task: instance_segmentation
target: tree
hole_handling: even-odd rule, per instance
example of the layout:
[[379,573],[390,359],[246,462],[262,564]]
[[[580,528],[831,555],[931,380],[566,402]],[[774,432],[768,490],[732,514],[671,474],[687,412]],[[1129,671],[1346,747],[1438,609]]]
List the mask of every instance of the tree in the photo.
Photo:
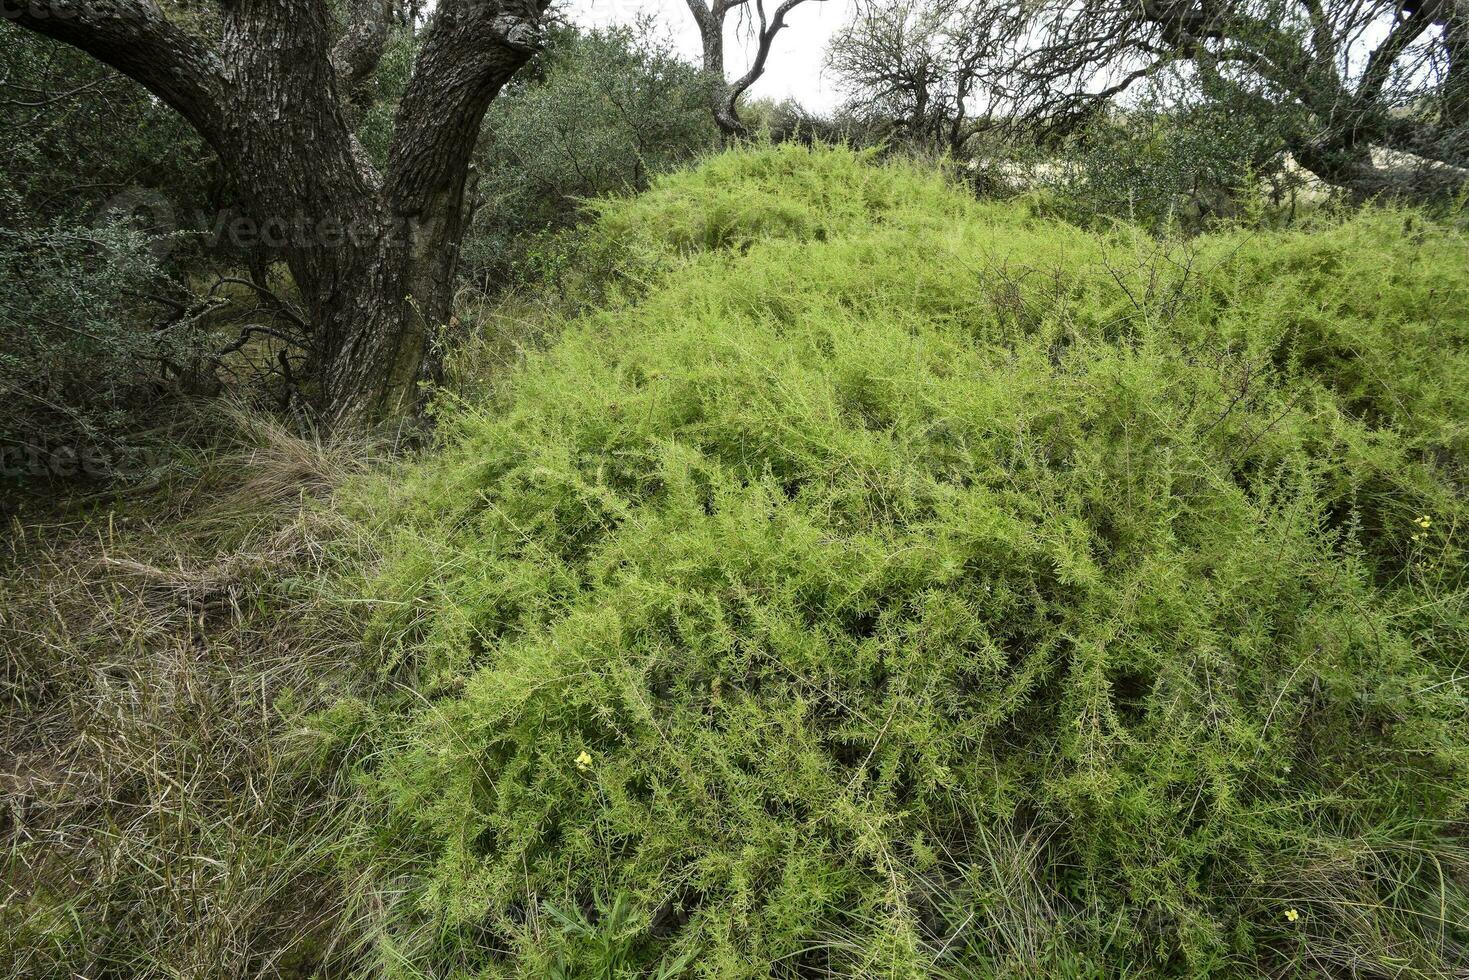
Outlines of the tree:
[[859,5],[852,21],[833,39],[827,63],[850,90],[848,110],[861,117],[879,117],[895,122],[907,140],[959,152],[965,140],[968,111],[980,68],[990,49],[990,37],[979,7],[964,0],[893,0]]
[[536,51],[548,0],[441,0],[420,36],[412,73],[397,109],[385,167],[375,168],[353,132],[400,4],[390,0],[343,0],[343,24],[334,22],[327,0],[220,0],[214,17],[169,10],[153,0],[2,0],[4,19],[80,49],[135,80],[188,121],[218,156],[246,207],[249,220],[232,228],[233,236],[266,244],[287,264],[305,306],[301,334],[290,339],[306,353],[307,371],[324,426],[354,428],[411,411],[428,355],[431,330],[448,319],[459,244],[466,221],[464,200],[470,160],[486,110],[500,89]]
[[995,53],[985,61],[982,83],[1005,102],[1016,121],[1063,132],[1136,85],[1172,72],[1187,79],[1211,100],[1268,122],[1297,161],[1317,177],[1360,198],[1385,195],[1421,200],[1453,193],[1469,176],[1469,0],[1043,0],[1022,6],[996,0],[977,0],[996,40]]
[[738,103],[741,96],[763,76],[772,46],[778,34],[787,26],[785,20],[789,13],[808,0],[781,0],[773,15],[768,16],[764,0],[754,0],[753,38],[755,45],[755,55],[747,72],[733,82],[727,79],[725,61],[725,29],[729,13],[738,10],[747,15],[751,12],[749,0],[686,0],[701,36],[704,69],[714,84],[711,94],[713,117],[722,134],[727,138],[743,135],[748,131],[738,116]]

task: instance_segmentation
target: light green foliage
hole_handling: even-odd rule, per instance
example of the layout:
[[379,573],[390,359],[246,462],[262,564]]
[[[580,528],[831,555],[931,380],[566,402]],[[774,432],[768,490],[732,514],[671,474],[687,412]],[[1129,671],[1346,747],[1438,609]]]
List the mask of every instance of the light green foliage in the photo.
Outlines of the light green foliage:
[[[337,729],[377,747],[363,764],[381,808],[363,826],[357,854],[384,887],[384,963],[440,975],[537,977],[585,961],[581,976],[643,976],[683,955],[693,977],[1444,975],[1467,942],[1463,817],[1469,783],[1463,598],[1469,287],[1463,239],[1409,213],[1381,212],[1294,233],[1220,233],[1178,246],[1129,232],[1095,235],[1010,205],[980,204],[918,168],[786,147],[726,154],[631,201],[607,204],[594,230],[629,283],[631,301],[572,323],[556,347],[529,360],[491,403],[447,418],[444,450],[369,495],[388,536],[374,637],[414,695]],[[602,934],[617,969],[586,951],[605,909],[621,909]]]

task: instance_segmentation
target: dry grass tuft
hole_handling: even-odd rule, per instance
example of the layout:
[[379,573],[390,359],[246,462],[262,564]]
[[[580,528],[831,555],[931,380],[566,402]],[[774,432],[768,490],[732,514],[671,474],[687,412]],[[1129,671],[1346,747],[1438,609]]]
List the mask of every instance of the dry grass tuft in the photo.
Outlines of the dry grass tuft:
[[345,954],[333,945],[343,904],[326,845],[346,794],[334,773],[301,766],[282,741],[297,712],[331,701],[361,678],[355,631],[321,588],[334,572],[327,545],[351,534],[347,523],[319,502],[379,455],[371,443],[323,443],[237,409],[209,419],[224,435],[183,458],[182,473],[138,501],[118,502],[15,534],[0,574],[0,702],[0,872],[0,965],[8,975],[294,976],[333,971]]

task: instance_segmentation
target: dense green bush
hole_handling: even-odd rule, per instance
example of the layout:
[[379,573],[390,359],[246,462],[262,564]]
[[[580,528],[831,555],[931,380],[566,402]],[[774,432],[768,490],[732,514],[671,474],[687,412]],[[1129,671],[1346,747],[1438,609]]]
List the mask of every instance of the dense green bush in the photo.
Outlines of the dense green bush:
[[1062,215],[1079,222],[1122,218],[1156,230],[1174,228],[1196,231],[1215,223],[1237,219],[1266,203],[1278,210],[1290,203],[1291,176],[1282,139],[1269,123],[1249,107],[1215,103],[1192,105],[1178,98],[1163,101],[1149,100],[1127,111],[1110,113],[1093,120],[1057,156],[1039,160],[1039,184],[1051,191]]
[[574,323],[489,403],[449,413],[443,452],[367,490],[390,557],[371,588],[386,668],[413,688],[396,707],[342,704],[317,725],[358,752],[375,799],[352,853],[375,887],[385,969],[442,976],[654,976],[841,976],[1448,975],[1465,954],[1468,859],[1462,832],[1469,762],[1464,561],[1469,282],[1462,237],[1401,212],[1374,213],[1301,232],[1204,236],[1185,249],[1127,231],[1101,235],[969,196],[912,167],[790,147],[726,154],[604,210],[594,230],[627,282],[626,302]]
[[198,236],[174,236],[217,194],[204,145],[173,112],[133,82],[74,49],[0,21],[0,75],[6,86],[0,109],[0,237],[0,481],[109,475],[138,463],[137,447],[126,436],[157,422],[149,415],[169,365],[192,369],[198,342],[191,325],[160,331],[174,304],[187,301],[180,270],[198,261]]
[[556,266],[555,243],[539,239],[540,233],[567,227],[578,219],[585,200],[643,189],[654,175],[684,163],[714,145],[718,135],[708,114],[708,81],[697,68],[680,59],[651,24],[589,32],[567,31],[557,36],[538,64],[492,105],[478,157],[477,213],[463,251],[469,280],[489,292],[509,282],[526,261],[541,266]]
[[139,300],[149,292],[167,293],[172,285],[159,267],[158,239],[115,219],[90,228],[61,227],[33,233],[0,229],[0,473],[0,481],[39,478],[107,477],[136,464],[130,439],[164,381],[176,382],[198,370],[204,339],[191,320],[161,325]]
[[140,86],[79,51],[0,20],[0,77],[5,83],[5,98],[0,99],[0,124],[7,136],[0,144],[0,228],[36,230],[60,222],[89,225],[105,202],[138,186],[166,192],[180,217],[203,209],[213,192],[209,150],[179,117]]

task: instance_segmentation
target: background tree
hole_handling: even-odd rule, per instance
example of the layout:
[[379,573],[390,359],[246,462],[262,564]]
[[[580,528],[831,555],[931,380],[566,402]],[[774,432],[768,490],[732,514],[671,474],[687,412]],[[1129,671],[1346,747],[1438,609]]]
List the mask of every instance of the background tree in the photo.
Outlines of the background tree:
[[1459,0],[1046,0],[1023,5],[977,0],[975,10],[990,24],[997,46],[984,63],[981,82],[1018,122],[1063,132],[1141,83],[1170,72],[1189,81],[1206,98],[1235,112],[1251,114],[1279,132],[1285,147],[1313,175],[1360,198],[1384,194],[1423,199],[1455,192],[1469,173],[1469,1]]
[[413,406],[435,326],[447,322],[460,240],[466,223],[464,195],[471,157],[485,112],[500,89],[537,50],[548,0],[441,0],[418,39],[412,69],[395,114],[384,167],[376,167],[354,133],[400,6],[390,0],[349,0],[336,20],[325,0],[225,0],[202,14],[145,0],[114,0],[106,5],[36,0],[5,6],[8,20],[74,46],[139,82],[192,126],[217,155],[247,208],[249,235],[269,245],[288,267],[304,308],[299,331],[289,338],[303,353],[312,393],[325,425],[354,427],[402,413]]
[[827,62],[849,92],[848,111],[860,117],[889,119],[907,141],[960,152],[967,135],[966,124],[981,65],[991,46],[983,9],[963,0],[891,0],[858,5],[851,22],[832,40]]
[[[713,118],[725,137],[741,135],[747,131],[738,114],[738,104],[742,95],[763,76],[775,38],[786,26],[786,18],[790,12],[809,0],[782,0],[772,14],[767,14],[765,0],[754,0],[752,13],[751,0],[686,0],[701,36],[704,69],[714,86],[711,92]],[[725,59],[726,25],[731,11],[750,18],[755,55],[746,73],[733,81],[727,77]]]

